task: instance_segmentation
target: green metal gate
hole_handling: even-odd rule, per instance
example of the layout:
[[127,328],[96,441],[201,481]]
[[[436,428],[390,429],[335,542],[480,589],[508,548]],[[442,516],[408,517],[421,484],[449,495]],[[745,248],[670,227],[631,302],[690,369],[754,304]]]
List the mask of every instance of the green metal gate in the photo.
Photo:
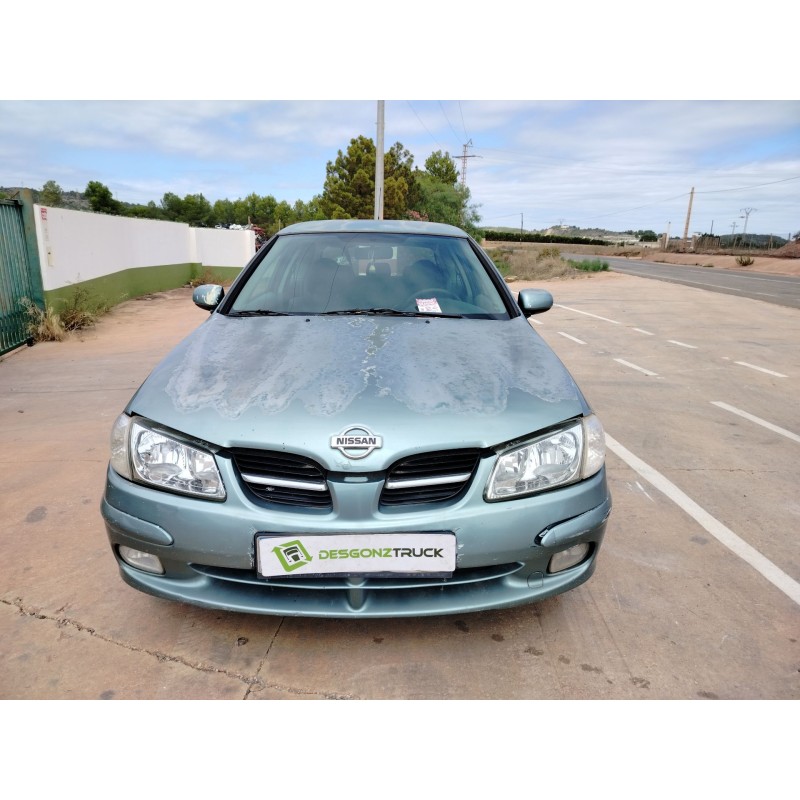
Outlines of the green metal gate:
[[20,302],[22,298],[32,298],[33,294],[24,229],[22,205],[14,201],[0,200],[0,355],[29,341],[29,335],[27,331],[27,315],[24,307]]

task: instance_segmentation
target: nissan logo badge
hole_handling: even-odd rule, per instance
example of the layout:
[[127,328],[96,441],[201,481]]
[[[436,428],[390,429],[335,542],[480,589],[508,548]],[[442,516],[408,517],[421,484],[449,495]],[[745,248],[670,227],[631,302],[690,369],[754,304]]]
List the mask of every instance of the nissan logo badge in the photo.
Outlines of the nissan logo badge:
[[358,425],[354,425],[331,437],[330,442],[331,447],[338,450],[349,459],[355,460],[365,458],[375,449],[382,447],[383,441],[381,436],[373,434],[368,428]]

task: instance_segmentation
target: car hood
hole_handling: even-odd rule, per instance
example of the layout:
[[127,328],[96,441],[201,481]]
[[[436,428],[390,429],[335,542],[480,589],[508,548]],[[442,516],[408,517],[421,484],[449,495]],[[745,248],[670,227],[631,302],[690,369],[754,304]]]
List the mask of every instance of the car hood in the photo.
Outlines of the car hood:
[[214,314],[172,351],[141,386],[126,410],[186,434],[224,447],[250,447],[285,450],[310,456],[330,469],[351,469],[349,459],[330,447],[330,437],[358,425],[383,438],[383,446],[358,462],[360,469],[381,469],[400,455],[424,450],[496,446],[588,412],[585,401],[566,369],[524,318],[496,320],[362,316],[343,317],[305,316],[235,318]]

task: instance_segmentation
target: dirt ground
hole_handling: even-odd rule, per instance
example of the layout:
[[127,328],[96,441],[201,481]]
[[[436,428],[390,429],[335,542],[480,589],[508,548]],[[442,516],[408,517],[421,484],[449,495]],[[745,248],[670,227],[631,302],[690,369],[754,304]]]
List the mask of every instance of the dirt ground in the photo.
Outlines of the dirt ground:
[[[693,266],[705,266],[724,269],[733,269],[745,272],[767,273],[794,276],[800,276],[800,247],[793,244],[781,250],[791,252],[793,257],[753,256],[754,262],[751,266],[743,267],[737,264],[735,255],[713,255],[702,253],[665,253],[657,249],[642,248],[637,251],[581,245],[557,245],[558,249],[563,253],[572,253],[620,258],[624,257],[632,261],[639,260]],[[487,250],[496,249],[532,249],[537,250],[554,245],[529,243],[487,242],[483,244]]]
[[716,256],[712,255],[688,253],[684,254],[659,252],[650,257],[646,256],[640,259],[633,258],[629,260],[648,260],[661,263],[679,264],[693,266],[711,266],[715,268],[732,269],[740,271],[800,276],[800,258],[754,257],[754,264],[744,267],[737,264],[735,256],[727,255]]

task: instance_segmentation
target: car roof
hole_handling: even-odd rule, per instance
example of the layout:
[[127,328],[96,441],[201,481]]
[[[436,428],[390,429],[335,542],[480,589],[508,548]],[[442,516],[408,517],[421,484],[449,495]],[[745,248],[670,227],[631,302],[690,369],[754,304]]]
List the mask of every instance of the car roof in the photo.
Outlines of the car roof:
[[278,235],[340,232],[389,233],[406,233],[468,238],[468,234],[457,227],[440,223],[424,222],[405,220],[367,220],[352,219],[348,220],[321,220],[292,224],[279,231]]

